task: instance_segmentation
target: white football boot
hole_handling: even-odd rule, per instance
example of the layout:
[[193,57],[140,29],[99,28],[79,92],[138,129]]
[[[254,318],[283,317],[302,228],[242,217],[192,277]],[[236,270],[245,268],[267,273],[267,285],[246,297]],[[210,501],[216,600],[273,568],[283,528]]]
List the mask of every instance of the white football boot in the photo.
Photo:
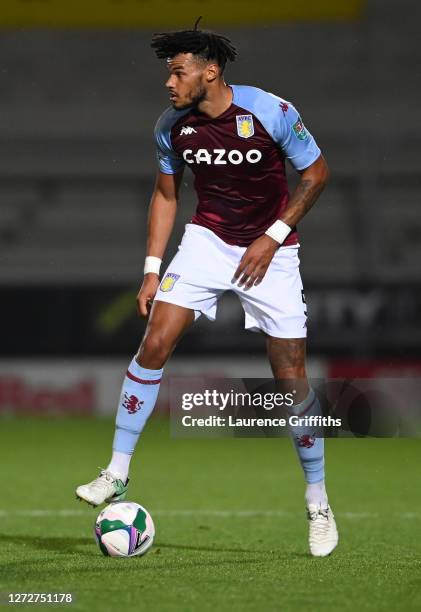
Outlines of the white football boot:
[[324,508],[315,504],[309,504],[307,510],[307,516],[309,523],[309,543],[310,551],[313,556],[322,557],[329,555],[338,544],[338,533],[333,513],[330,507]]
[[98,478],[87,484],[78,486],[75,493],[77,498],[86,502],[94,507],[106,502],[122,501],[125,498],[128,487],[129,478],[125,484],[111,472],[102,469]]

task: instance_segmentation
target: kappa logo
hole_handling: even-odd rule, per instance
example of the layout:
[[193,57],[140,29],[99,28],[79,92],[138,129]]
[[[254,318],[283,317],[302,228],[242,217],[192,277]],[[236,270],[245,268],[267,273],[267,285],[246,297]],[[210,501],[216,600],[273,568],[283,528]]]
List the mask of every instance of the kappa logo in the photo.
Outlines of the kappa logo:
[[128,411],[129,414],[134,414],[141,409],[142,405],[144,402],[134,395],[130,395],[130,397],[126,392],[124,395],[124,400],[122,404],[124,408]]
[[181,128],[180,135],[190,135],[197,132],[193,127],[189,126],[184,126]]
[[285,101],[281,101],[280,103],[280,107],[284,115],[287,113],[289,107],[287,103]]
[[298,446],[300,447],[309,448],[313,447],[315,442],[315,435],[304,434],[304,435],[296,437]]

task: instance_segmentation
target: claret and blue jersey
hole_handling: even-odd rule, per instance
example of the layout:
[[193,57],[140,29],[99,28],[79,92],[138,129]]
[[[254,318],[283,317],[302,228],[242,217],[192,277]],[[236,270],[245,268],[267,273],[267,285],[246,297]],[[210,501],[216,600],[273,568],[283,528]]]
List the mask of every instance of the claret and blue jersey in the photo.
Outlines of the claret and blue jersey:
[[[264,232],[281,214],[288,204],[289,196],[285,167],[287,158],[298,172],[308,167],[320,157],[320,150],[311,134],[307,131],[296,109],[288,102],[272,94],[255,87],[232,85],[233,99],[229,108],[216,118],[210,118],[194,109],[176,110],[170,107],[160,116],[155,129],[159,166],[162,173],[171,174],[180,172],[184,166],[190,166],[195,176],[194,186],[198,197],[197,210],[191,222],[208,228],[229,244],[247,246]],[[299,241],[294,227],[283,246],[295,244]]]

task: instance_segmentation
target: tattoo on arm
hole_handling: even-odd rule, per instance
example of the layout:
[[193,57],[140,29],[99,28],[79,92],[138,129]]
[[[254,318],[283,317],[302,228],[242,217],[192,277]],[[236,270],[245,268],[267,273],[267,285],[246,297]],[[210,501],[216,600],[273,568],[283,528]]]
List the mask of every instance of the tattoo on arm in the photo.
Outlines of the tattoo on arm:
[[288,204],[287,208],[282,216],[282,220],[290,226],[292,227],[300,221],[311,208],[324,188],[324,184],[319,182],[304,178],[302,178],[299,183]]

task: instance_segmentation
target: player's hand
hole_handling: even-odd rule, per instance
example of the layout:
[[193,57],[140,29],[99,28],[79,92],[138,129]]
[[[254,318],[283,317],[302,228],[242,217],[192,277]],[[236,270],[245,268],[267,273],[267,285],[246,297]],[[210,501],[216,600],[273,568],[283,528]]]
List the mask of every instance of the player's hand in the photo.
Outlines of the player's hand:
[[279,246],[279,243],[268,236],[264,234],[252,242],[245,251],[238,267],[234,275],[233,283],[239,279],[238,286],[244,286],[245,289],[249,289],[254,285],[259,284],[262,280],[275,253]]
[[138,293],[137,298],[137,308],[139,316],[146,318],[148,317],[152,302],[155,296],[159,286],[160,280],[158,275],[154,273],[149,273],[144,276],[142,285]]

